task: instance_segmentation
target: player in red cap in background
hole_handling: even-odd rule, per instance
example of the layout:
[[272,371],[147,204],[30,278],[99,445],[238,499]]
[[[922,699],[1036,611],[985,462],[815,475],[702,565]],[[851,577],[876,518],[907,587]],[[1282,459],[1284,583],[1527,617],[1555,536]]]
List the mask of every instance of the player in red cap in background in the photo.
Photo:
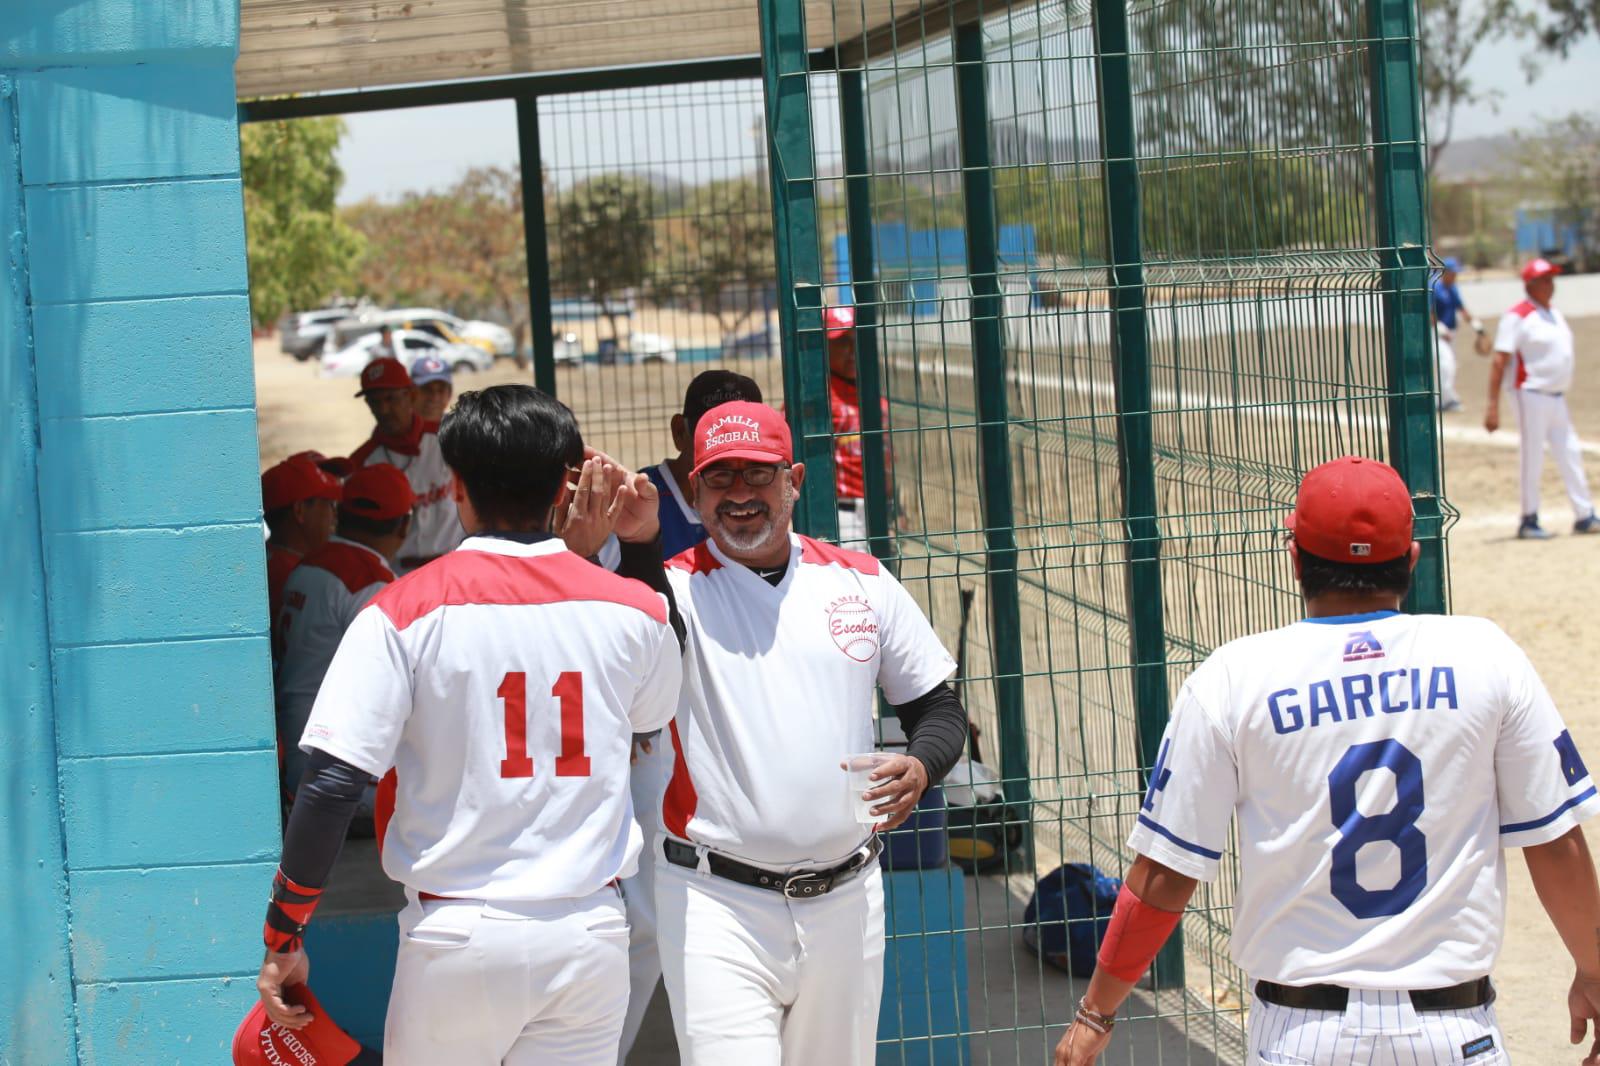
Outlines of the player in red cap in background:
[[283,588],[290,574],[306,555],[319,549],[333,533],[335,521],[335,504],[341,493],[340,481],[303,455],[295,455],[268,469],[262,476],[263,515],[270,534],[266,544],[266,556],[270,620],[276,617],[281,606]]
[[[1217,878],[1234,816],[1241,863],[1230,948],[1235,962],[1256,980],[1247,1036],[1249,1062],[1429,1064],[1507,1062],[1488,977],[1500,948],[1505,906],[1504,848],[1522,848],[1533,883],[1578,969],[1568,996],[1574,1044],[1600,1015],[1600,886],[1580,823],[1600,811],[1595,784],[1533,666],[1508,636],[1486,619],[1400,613],[1420,549],[1414,541],[1410,492],[1392,467],[1349,456],[1317,467],[1301,481],[1287,548],[1307,607],[1305,620],[1223,645],[1187,679],[1175,702],[1128,845],[1136,853],[1101,947],[1098,967],[1056,1052],[1056,1066],[1089,1066],[1109,1043],[1115,1014],[1174,929],[1199,881]],[[1598,1031],[1587,1065],[1600,1064]]]
[[275,678],[275,697],[280,754],[284,765],[283,789],[287,799],[294,796],[306,761],[298,743],[328,667],[347,628],[367,602],[396,577],[390,563],[410,534],[415,495],[404,474],[392,465],[381,464],[359,468],[342,486],[335,533],[322,548],[307,555],[286,582],[282,605],[273,623],[273,644],[279,655]]
[[397,359],[375,359],[362,370],[357,396],[365,400],[376,424],[372,435],[350,458],[358,466],[380,463],[392,465],[404,472],[416,496],[415,520],[396,560],[396,573],[406,573],[455,548],[464,536],[452,494],[452,478],[441,453],[437,433],[429,429],[418,409],[418,392],[408,371]]
[[[857,550],[867,550],[868,540],[864,500],[865,488],[863,436],[857,380],[856,314],[852,306],[830,306],[824,310],[824,322],[828,345],[830,375],[829,390],[834,446],[835,490],[838,511],[839,545]],[[888,422],[888,405],[886,399],[882,403],[885,427]],[[886,437],[883,443],[887,468],[888,446]]]
[[1552,452],[1575,514],[1574,533],[1600,535],[1600,526],[1582,464],[1582,449],[1569,415],[1565,394],[1571,388],[1574,370],[1574,335],[1564,316],[1553,306],[1554,280],[1561,268],[1540,257],[1527,263],[1521,272],[1527,298],[1503,315],[1496,334],[1484,428],[1493,434],[1499,427],[1502,386],[1512,393],[1516,404],[1520,438],[1521,519],[1517,536],[1522,539],[1547,540],[1551,535],[1538,523],[1539,491],[1546,447]]

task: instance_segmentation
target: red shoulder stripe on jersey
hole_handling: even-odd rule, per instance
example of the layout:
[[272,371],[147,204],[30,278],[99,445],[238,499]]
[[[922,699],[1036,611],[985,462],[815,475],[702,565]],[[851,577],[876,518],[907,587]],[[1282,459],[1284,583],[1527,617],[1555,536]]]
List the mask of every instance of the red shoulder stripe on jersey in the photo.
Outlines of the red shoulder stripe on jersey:
[[698,795],[690,776],[678,727],[675,720],[669,726],[675,754],[672,775],[663,797],[662,824],[668,832],[681,839],[688,839],[687,828],[697,809]]
[[394,581],[394,574],[376,554],[352,545],[335,542],[330,542],[304,559],[301,566],[324,569],[333,574],[353,593],[377,583]]
[[357,468],[367,465],[369,457],[376,451],[378,444],[376,440],[370,438],[358,447],[349,457],[351,463]]
[[686,550],[667,561],[665,566],[695,574],[709,573],[721,568],[722,564],[714,556],[705,541]]
[[400,631],[440,607],[472,605],[530,606],[568,602],[607,602],[637,609],[662,625],[668,621],[663,598],[640,582],[623,578],[567,552],[533,557],[505,555],[469,549],[454,551],[418,569],[381,591],[371,602],[384,612]]
[[374,821],[375,839],[381,857],[386,830],[394,814],[398,788],[397,770],[391,769],[378,781],[374,801]]
[[1509,313],[1515,315],[1520,318],[1524,318],[1531,314],[1537,309],[1537,305],[1531,300],[1523,300],[1512,308]]
[[824,565],[834,564],[866,574],[873,575],[879,573],[880,565],[877,558],[869,554],[846,549],[801,535],[800,539],[802,547],[801,562],[806,563]]

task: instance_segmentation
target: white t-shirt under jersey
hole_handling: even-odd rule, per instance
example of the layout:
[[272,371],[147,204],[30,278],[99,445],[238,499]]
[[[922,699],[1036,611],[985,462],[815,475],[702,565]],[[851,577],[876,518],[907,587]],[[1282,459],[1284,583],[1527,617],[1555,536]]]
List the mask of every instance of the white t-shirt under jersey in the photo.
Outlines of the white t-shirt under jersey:
[[880,686],[891,704],[905,703],[925,694],[950,675],[955,665],[914,600],[874,557],[792,535],[789,567],[776,588],[707,541],[671,560],[667,573],[687,629],[683,702],[673,726],[675,766],[663,800],[662,823],[669,835],[766,867],[813,866],[838,862],[865,843],[870,831],[853,818],[841,758],[872,750],[875,689]]
[[302,747],[321,749],[375,776],[396,770],[394,809],[382,842],[382,866],[391,878],[423,893],[495,900],[546,900],[584,896],[635,870],[642,838],[632,815],[628,784],[631,735],[664,727],[677,705],[681,676],[680,654],[662,596],[574,556],[556,539],[527,544],[499,538],[473,537],[460,548],[394,582],[357,615],[332,661],[302,739]]
[[1505,904],[1504,848],[1548,843],[1600,810],[1595,786],[1540,678],[1520,648],[1494,624],[1481,618],[1383,613],[1304,621],[1224,645],[1193,673],[1178,695],[1129,847],[1183,874],[1213,880],[1236,811],[1241,869],[1232,930],[1232,957],[1250,975],[1290,985],[1325,983],[1376,990],[1444,987],[1489,974],[1501,946]]

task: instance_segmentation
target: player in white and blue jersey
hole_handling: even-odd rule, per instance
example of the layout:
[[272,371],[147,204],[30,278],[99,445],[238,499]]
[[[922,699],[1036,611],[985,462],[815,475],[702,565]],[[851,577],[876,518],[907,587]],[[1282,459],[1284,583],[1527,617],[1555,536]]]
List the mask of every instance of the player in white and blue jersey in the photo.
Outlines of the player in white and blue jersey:
[[[1506,894],[1504,848],[1523,848],[1533,882],[1578,969],[1568,998],[1575,1044],[1600,1013],[1600,888],[1580,823],[1600,810],[1595,783],[1531,662],[1507,635],[1486,619],[1399,613],[1417,557],[1409,492],[1395,470],[1371,460],[1345,458],[1313,469],[1299,487],[1290,550],[1308,610],[1304,621],[1232,642],[1213,653],[1184,684],[1175,704],[1129,844],[1140,856],[1129,870],[1089,988],[1056,1054],[1057,1066],[1088,1066],[1109,1041],[1115,1012],[1174,928],[1199,880],[1214,880],[1235,816],[1241,865],[1232,936],[1232,958],[1256,981],[1249,1021],[1249,1062],[1301,1064],[1508,1063],[1489,976],[1501,946]],[[1599,1028],[1586,1062],[1600,1063]]]

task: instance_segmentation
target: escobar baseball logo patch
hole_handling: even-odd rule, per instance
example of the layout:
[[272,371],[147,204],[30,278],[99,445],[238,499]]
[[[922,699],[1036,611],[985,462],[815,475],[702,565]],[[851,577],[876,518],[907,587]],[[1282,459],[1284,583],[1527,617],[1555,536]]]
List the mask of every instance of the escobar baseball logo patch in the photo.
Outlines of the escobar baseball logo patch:
[[1493,1035],[1489,1034],[1465,1043],[1461,1047],[1463,1059],[1468,1059],[1493,1051],[1495,1046]]
[[836,646],[852,660],[864,663],[870,660],[878,651],[878,627],[875,614],[865,598],[858,595],[848,595],[832,601],[827,608],[827,622],[829,634]]

